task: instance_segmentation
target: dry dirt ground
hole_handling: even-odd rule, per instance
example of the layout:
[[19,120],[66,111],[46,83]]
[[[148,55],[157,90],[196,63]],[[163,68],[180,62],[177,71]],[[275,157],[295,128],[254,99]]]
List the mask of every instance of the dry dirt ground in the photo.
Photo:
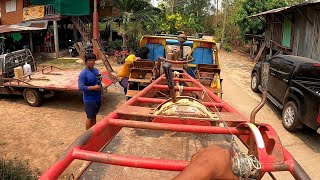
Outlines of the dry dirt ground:
[[[82,104],[81,93],[59,93],[53,97],[45,100],[43,106],[35,108],[28,106],[20,96],[0,96],[0,158],[11,159],[15,158],[29,162],[30,167],[39,169],[41,172],[48,168],[79,135],[84,132],[84,125],[85,115]],[[196,150],[200,147],[207,147],[211,139],[208,137],[159,132],[150,136],[148,132],[129,130],[120,132],[106,151],[112,152],[123,153],[128,149],[141,148],[132,155],[144,155],[160,157],[164,154],[168,157],[176,159],[189,159]],[[219,56],[222,61],[222,73],[224,94],[223,99],[234,107],[245,116],[249,118],[251,110],[258,104],[261,96],[250,91],[250,74],[253,64],[248,58],[236,52],[230,53],[222,51]],[[283,144],[310,175],[312,179],[320,179],[318,162],[320,161],[320,148],[319,135],[313,131],[308,129],[295,133],[289,133],[281,126],[281,112],[269,102],[257,116],[257,121],[271,124],[276,130]],[[138,173],[136,177],[131,176],[131,169],[124,168],[120,169],[116,167],[110,170],[106,165],[102,170],[97,167],[93,171],[89,168],[88,176],[82,179],[104,179],[100,176],[94,176],[94,171],[100,171],[113,172],[113,176],[109,174],[109,179],[168,179],[174,175],[174,173],[169,175],[165,172],[157,173],[152,170],[147,178],[144,173]],[[112,85],[109,89],[109,91],[98,115],[99,120],[117,107],[125,102],[124,95],[121,88],[117,85]],[[177,149],[175,153],[181,155],[177,157],[172,155],[174,145],[152,152],[154,147],[167,143],[167,139],[174,139],[171,143],[178,143],[182,150]],[[71,173],[78,173],[83,164],[77,162],[62,176],[62,180],[68,178]],[[276,173],[276,177],[280,179],[293,179],[286,173]],[[68,64],[63,66],[81,69],[81,65],[76,65]],[[120,66],[113,62],[114,67],[117,72]],[[148,144],[152,140],[156,140],[156,143]],[[132,137],[131,142],[125,137]],[[101,173],[104,176],[108,173]],[[122,142],[123,146],[119,147]]]

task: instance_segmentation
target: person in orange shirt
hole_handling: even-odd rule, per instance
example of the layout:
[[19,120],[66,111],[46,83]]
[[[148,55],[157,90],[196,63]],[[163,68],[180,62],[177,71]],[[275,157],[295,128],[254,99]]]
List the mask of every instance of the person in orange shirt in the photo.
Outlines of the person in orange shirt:
[[148,59],[150,54],[150,52],[148,48],[147,47],[143,47],[141,48],[140,48],[136,54],[137,55],[132,54],[128,56],[125,60],[125,62],[119,73],[118,77],[119,83],[124,89],[124,93],[127,94],[127,90],[129,84],[129,87],[131,85],[132,87],[132,84],[127,83],[130,75],[131,69],[133,66],[133,62],[142,59]]

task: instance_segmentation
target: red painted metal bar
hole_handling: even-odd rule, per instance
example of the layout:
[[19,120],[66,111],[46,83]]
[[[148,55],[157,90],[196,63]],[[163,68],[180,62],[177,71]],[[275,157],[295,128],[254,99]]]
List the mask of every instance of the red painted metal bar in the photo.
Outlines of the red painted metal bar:
[[[183,87],[183,91],[203,91],[204,89],[200,87]],[[162,90],[167,90],[169,89],[168,86],[164,85],[153,85],[153,89],[154,88]],[[179,89],[176,85],[174,88],[175,90],[179,90]]]
[[[167,99],[152,98],[138,97],[138,99],[137,100],[142,103],[151,103],[160,104],[166,101]],[[201,103],[208,107],[212,107],[216,106],[218,108],[224,107],[223,106],[224,103],[215,103],[207,102],[203,102]]]
[[[175,78],[172,80],[182,82],[193,82],[193,80],[192,79],[182,78]],[[166,78],[167,77],[163,77],[161,78],[165,80]]]
[[233,127],[228,128],[220,127],[209,126],[189,125],[176,124],[162,123],[148,122],[134,121],[119,119],[114,119],[110,118],[108,122],[109,124],[113,126],[126,127],[134,128],[147,129],[155,130],[172,131],[181,132],[198,133],[219,134],[232,134],[230,133],[237,135],[248,135],[250,134],[250,130],[240,129]]
[[163,74],[160,78],[157,79],[151,84],[149,85],[141,91],[135,96],[125,103],[125,105],[133,105],[138,102],[138,97],[143,97],[145,94],[153,89],[153,85],[156,84],[160,83],[162,80],[162,78],[161,77],[165,77],[164,76]]
[[39,180],[55,180],[59,178],[59,177],[66,169],[72,162],[74,160],[72,156],[73,151],[71,150],[67,152],[66,156],[62,159],[60,159],[57,161],[39,177]]
[[142,103],[151,103],[160,104],[166,101],[167,99],[152,98],[138,97],[137,100]]
[[[236,114],[246,119],[247,119],[238,112],[232,107],[226,103],[212,92],[207,88],[200,83],[200,82],[196,80],[188,74],[186,73],[180,73],[180,75],[182,74],[184,76],[188,78],[193,80],[193,83],[199,87],[200,87],[204,88],[206,92],[214,102],[223,103],[224,103],[223,106],[222,108],[226,110],[227,112],[231,112]],[[249,120],[248,121],[249,123]]]
[[181,171],[188,165],[188,161],[174,160],[166,160],[147,158],[141,158],[129,156],[124,156],[115,154],[111,154],[81,150],[77,148],[78,149],[74,149],[73,154],[74,159],[78,159],[96,162],[115,165],[131,167],[140,168],[153,169],[162,170],[177,171]]

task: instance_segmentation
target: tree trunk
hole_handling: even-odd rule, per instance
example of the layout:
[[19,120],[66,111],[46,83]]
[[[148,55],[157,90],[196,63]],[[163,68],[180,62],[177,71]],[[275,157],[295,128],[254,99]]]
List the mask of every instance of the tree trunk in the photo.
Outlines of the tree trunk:
[[227,18],[228,7],[226,7],[224,11],[225,11],[224,14],[223,26],[222,31],[221,44],[224,45],[225,33],[226,20]]
[[123,47],[122,48],[123,50],[127,50],[127,39],[126,34],[124,34],[122,35],[123,43]]

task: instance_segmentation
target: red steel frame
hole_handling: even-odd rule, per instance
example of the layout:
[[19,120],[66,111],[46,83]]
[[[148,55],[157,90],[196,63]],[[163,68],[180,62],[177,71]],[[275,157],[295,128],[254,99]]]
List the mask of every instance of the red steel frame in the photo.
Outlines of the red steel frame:
[[[188,83],[189,87],[184,87],[184,92],[200,92],[205,90],[212,100],[203,98],[203,104],[213,111],[219,110],[222,114],[226,114],[228,118],[224,119],[230,128],[212,126],[209,121],[200,121],[196,119],[184,118],[173,118],[142,113],[148,108],[143,104],[160,104],[166,100],[154,97],[158,90],[165,90],[169,88],[165,86],[166,80],[164,75],[156,80],[123,105],[113,112],[108,115],[93,127],[82,134],[65,152],[56,162],[43,173],[40,179],[56,179],[63,173],[73,160],[78,159],[94,162],[131,167],[175,171],[181,171],[188,165],[188,161],[174,160],[167,160],[126,156],[99,152],[103,147],[111,142],[111,141],[123,127],[157,130],[197,133],[216,134],[234,134],[241,140],[248,149],[256,155],[262,166],[260,170],[260,174],[258,178],[261,178],[266,172],[289,171],[295,179],[311,179],[292,156],[281,144],[280,140],[275,131],[270,125],[264,124],[251,124],[249,120],[241,115],[237,111],[214,94],[185,72],[179,74],[183,78],[173,78],[177,82],[183,82]],[[135,115],[131,113],[136,111],[136,116],[144,116],[152,120],[148,122],[142,121],[130,120],[130,117]],[[121,111],[121,109],[126,109],[126,111]],[[129,111],[130,107],[133,111]]]

